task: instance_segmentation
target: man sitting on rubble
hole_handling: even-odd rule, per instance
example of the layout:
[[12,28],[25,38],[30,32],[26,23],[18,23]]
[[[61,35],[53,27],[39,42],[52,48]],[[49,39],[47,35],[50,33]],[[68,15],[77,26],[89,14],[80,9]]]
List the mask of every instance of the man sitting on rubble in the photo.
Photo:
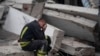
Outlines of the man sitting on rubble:
[[28,51],[34,51],[35,55],[36,56],[43,56],[47,55],[48,51],[50,51],[51,47],[50,46],[51,41],[49,36],[45,36],[44,32],[47,26],[46,21],[43,19],[39,19],[37,22],[36,20],[29,23],[25,25],[20,35],[20,38],[18,42],[19,42],[23,50]]

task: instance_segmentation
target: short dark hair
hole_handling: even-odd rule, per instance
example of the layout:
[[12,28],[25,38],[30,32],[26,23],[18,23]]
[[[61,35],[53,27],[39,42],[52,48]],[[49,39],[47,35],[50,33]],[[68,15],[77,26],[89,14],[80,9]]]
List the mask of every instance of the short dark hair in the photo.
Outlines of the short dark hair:
[[45,19],[41,18],[37,21],[45,21],[46,23]]

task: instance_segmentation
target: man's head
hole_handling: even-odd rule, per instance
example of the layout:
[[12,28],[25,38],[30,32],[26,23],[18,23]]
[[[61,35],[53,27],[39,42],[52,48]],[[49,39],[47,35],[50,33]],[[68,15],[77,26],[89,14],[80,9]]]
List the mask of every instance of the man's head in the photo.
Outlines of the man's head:
[[43,19],[39,19],[38,22],[43,31],[45,31],[45,30],[47,26],[47,24],[45,20]]

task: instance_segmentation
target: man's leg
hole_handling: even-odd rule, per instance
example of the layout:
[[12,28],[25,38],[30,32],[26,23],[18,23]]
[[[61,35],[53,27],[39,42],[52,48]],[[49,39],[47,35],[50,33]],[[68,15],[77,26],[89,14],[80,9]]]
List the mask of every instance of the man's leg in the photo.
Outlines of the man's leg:
[[48,51],[47,53],[48,45],[48,44],[47,40],[42,40],[44,41],[39,41],[41,42],[41,46],[40,46],[38,50],[37,48],[37,56],[43,56],[47,55]]
[[47,53],[48,46],[48,42],[45,40],[33,40],[29,45],[23,48],[23,50],[30,51],[35,51],[35,54],[38,56],[45,56]]

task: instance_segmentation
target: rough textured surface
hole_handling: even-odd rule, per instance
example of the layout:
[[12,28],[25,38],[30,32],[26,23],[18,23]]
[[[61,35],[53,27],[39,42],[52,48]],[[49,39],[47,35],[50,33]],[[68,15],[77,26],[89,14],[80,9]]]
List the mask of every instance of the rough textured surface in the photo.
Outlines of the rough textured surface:
[[17,39],[18,39],[19,36],[10,32],[6,31],[2,29],[0,29],[0,46],[8,46],[10,43],[11,42]]
[[96,56],[100,56],[100,52],[99,52],[94,55]]
[[100,18],[97,16],[98,14],[98,9],[87,8],[83,7],[73,6],[69,5],[55,4],[46,4],[46,6],[45,7],[53,10],[57,10],[63,12],[74,15],[82,16],[92,20],[96,20]]
[[55,17],[60,18],[63,20],[75,22],[74,23],[90,28],[93,29],[96,23],[96,21],[90,20],[86,18],[78,16],[75,17],[75,16],[64,13],[56,11],[50,10],[46,9],[48,10],[44,10],[44,14]]
[[89,0],[90,3],[92,8],[98,8],[98,7],[100,4],[99,5],[99,0]]
[[14,2],[18,3],[27,4],[31,4],[32,2],[32,0],[19,0],[21,1],[17,0],[5,0],[8,2],[16,3]]
[[41,19],[41,15],[42,16],[45,3],[47,0],[39,0],[41,1],[37,0],[32,10],[31,15],[32,16],[39,19],[40,17]]
[[34,53],[32,52],[26,51],[20,50],[22,49],[18,46],[0,46],[0,56],[34,56]]
[[86,44],[85,44],[81,42],[76,41],[75,38],[71,37],[67,37],[62,41],[61,50],[69,54],[77,56],[91,56],[95,55],[95,48]]
[[[94,27],[96,23],[97,22],[93,21],[80,17],[75,17],[71,15],[65,14],[61,13],[63,12],[54,11],[50,10],[51,11],[46,10],[48,11],[44,11],[43,19],[44,17],[45,19],[48,23],[57,27],[63,30],[64,32],[65,30],[65,35],[76,37],[81,39],[90,41],[95,42],[94,37],[91,31],[91,27]],[[80,22],[78,21],[76,20],[80,20]]]
[[64,37],[64,31],[61,30],[51,25],[47,25],[47,30],[46,28],[45,34],[50,36],[51,38],[51,45],[53,48],[54,49],[59,49],[61,45],[61,43]]

